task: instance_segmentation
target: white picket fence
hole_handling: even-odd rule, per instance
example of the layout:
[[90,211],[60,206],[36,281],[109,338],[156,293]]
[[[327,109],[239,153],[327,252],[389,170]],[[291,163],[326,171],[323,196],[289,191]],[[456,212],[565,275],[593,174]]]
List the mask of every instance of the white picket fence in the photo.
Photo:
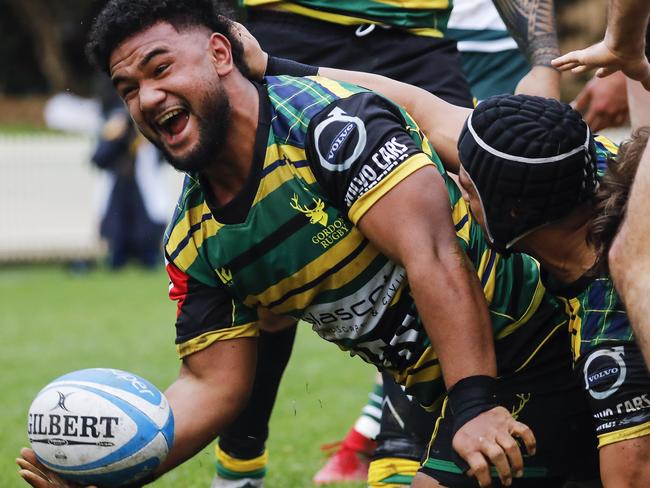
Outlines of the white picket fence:
[[[101,172],[93,167],[89,159],[94,143],[91,137],[44,135],[14,136],[2,135],[0,139],[0,262],[81,259],[97,257],[103,253],[103,245],[98,235],[99,221],[99,194],[103,189]],[[170,170],[170,207],[171,211],[180,176]]]

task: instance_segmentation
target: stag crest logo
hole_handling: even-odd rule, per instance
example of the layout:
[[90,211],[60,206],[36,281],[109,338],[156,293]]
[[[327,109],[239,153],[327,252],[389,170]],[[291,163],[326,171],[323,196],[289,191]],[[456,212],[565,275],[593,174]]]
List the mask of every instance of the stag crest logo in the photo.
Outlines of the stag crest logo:
[[325,203],[320,199],[311,198],[315,205],[312,209],[299,204],[298,196],[294,193],[294,194],[291,200],[291,207],[303,214],[308,218],[309,218],[310,224],[319,224],[325,227],[328,222],[328,214],[324,211]]
[[224,267],[215,270],[220,279],[225,285],[230,286],[233,284],[232,275],[232,271]]

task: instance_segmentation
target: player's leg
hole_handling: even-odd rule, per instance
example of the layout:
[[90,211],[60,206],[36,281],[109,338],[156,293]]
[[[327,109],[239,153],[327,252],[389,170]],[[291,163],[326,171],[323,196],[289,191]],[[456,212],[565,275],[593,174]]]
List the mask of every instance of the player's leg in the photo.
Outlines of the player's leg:
[[368,473],[368,488],[401,488],[410,486],[419,468],[421,459],[425,451],[433,429],[435,414],[427,412],[413,399],[407,396],[399,385],[388,375],[384,373],[384,401],[382,410],[381,427],[377,440],[377,445]]
[[578,360],[575,370],[584,387],[596,425],[599,442],[600,472],[605,488],[632,488],[649,486],[650,480],[650,378],[639,349],[634,342],[603,344],[585,354]]
[[236,421],[229,426],[220,436],[216,450],[216,474],[211,488],[236,488],[248,486],[255,488],[263,486],[263,478],[265,474],[267,458],[265,444],[269,434],[268,425],[282,375],[290,357],[296,331],[296,325],[279,332],[272,333],[261,331],[258,341],[258,361],[255,381],[249,402]]

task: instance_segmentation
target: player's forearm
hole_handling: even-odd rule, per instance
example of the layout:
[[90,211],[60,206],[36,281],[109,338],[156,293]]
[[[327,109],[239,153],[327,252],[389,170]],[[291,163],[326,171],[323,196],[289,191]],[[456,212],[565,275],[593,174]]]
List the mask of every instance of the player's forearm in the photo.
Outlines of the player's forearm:
[[650,2],[647,0],[609,0],[607,31],[605,41],[608,47],[617,54],[624,56],[642,53],[645,45],[645,33],[650,16]]
[[496,363],[492,330],[484,296],[474,269],[458,246],[450,247],[433,254],[426,253],[407,264],[407,273],[414,298],[428,335],[438,356],[447,389],[463,378],[479,375],[496,376]]
[[560,55],[557,35],[553,0],[492,0],[509,32],[529,61],[533,65],[551,66],[551,61]]
[[192,457],[213,440],[229,423],[233,421],[245,405],[251,390],[255,372],[256,339],[252,338],[242,338],[214,342],[205,349],[185,357],[178,378],[165,392],[174,415],[174,441],[170,453],[155,473],[155,478],[160,476]]

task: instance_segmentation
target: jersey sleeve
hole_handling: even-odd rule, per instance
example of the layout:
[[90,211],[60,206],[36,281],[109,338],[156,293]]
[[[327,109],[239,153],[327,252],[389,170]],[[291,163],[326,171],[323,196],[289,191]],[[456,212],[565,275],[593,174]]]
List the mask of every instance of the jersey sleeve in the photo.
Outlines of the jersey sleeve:
[[254,337],[258,336],[257,314],[256,310],[248,308],[230,296],[224,288],[219,286],[209,286],[192,277],[170,262],[166,265],[170,280],[169,293],[170,298],[177,302],[176,335],[176,345],[178,356],[182,358],[206,348],[217,341],[245,337]]
[[407,125],[398,108],[385,98],[370,92],[363,92],[335,101],[311,119],[306,142],[307,156],[317,180],[339,209],[347,211],[349,218],[355,225],[370,207],[402,180],[422,167],[434,163],[418,146],[408,132]]

